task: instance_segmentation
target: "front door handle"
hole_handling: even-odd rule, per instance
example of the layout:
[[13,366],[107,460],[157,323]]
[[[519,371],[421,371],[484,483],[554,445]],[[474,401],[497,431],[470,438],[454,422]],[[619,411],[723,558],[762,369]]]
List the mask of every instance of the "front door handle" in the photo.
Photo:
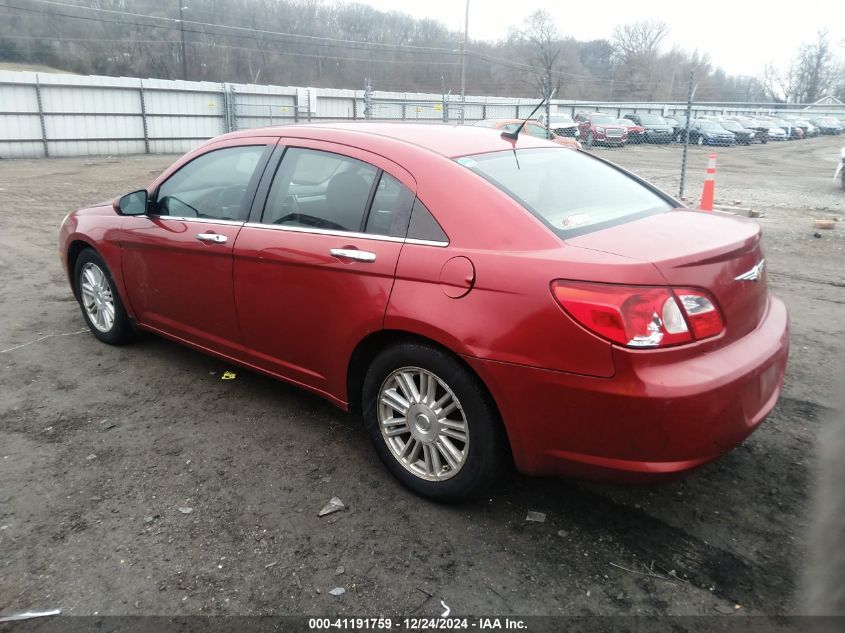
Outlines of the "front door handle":
[[196,239],[203,242],[209,242],[219,244],[223,244],[227,242],[228,238],[224,235],[213,233],[201,233],[196,236]]
[[343,259],[350,259],[362,262],[370,263],[376,261],[376,254],[372,252],[358,250],[358,249],[334,248],[330,250],[330,254],[335,257]]

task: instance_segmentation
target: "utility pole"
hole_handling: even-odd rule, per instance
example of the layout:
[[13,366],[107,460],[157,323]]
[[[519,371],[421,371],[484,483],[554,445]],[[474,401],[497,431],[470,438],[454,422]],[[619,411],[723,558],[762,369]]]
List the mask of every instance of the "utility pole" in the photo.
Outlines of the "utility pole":
[[684,142],[679,191],[679,198],[683,199],[685,186],[685,175],[688,151],[689,137],[689,131],[692,103],[694,92],[694,72],[690,70],[688,82],[688,96],[685,115],[685,125],[683,133],[684,136],[683,141]]
[[461,65],[461,102],[460,123],[463,124],[465,117],[465,111],[466,95],[465,91],[466,79],[466,49],[468,37],[469,0],[466,0],[464,37],[460,47]]
[[553,95],[552,88],[552,82],[551,67],[547,68],[545,92],[545,118],[547,139],[552,139],[552,132],[550,116],[551,116],[551,104],[550,102]]
[[179,18],[181,42],[181,55],[182,77],[183,80],[187,80],[187,71],[186,52],[185,35],[183,13],[184,9],[188,7],[182,7],[183,0],[179,0]]
[[364,115],[366,119],[372,119],[372,88],[370,78],[365,78],[364,105]]
[[441,76],[441,97],[442,119],[445,124],[449,121],[448,108],[448,95],[446,91],[445,77]]

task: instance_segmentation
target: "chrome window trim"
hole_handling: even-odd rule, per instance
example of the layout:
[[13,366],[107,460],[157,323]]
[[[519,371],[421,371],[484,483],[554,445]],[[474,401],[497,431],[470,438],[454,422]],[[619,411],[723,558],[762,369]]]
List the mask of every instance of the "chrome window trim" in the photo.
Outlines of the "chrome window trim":
[[244,225],[248,227],[292,232],[328,235],[340,237],[347,237],[360,239],[377,240],[402,243],[406,239],[397,237],[362,233],[358,232],[334,230],[306,227],[264,224],[256,222],[248,222]]
[[245,224],[245,221],[236,221],[219,219],[194,217],[176,216],[153,214],[148,214],[147,217],[152,219],[173,220],[181,221],[198,222],[212,224],[241,226]]
[[245,222],[244,227],[286,231],[289,232],[315,234],[370,240],[440,247],[446,247],[450,242],[433,241],[363,233],[306,227],[277,225],[270,225],[257,222]]
[[432,240],[427,240],[412,238],[406,238],[405,243],[409,244],[426,246],[441,247],[445,247],[449,246],[449,242],[438,241]]

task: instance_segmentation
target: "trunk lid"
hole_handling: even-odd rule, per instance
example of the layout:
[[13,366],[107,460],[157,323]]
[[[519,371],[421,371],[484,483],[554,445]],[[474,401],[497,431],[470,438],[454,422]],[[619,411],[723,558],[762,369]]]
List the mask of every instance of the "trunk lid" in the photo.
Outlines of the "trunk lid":
[[574,237],[565,241],[571,246],[605,252],[652,263],[670,286],[702,288],[710,292],[718,304],[724,320],[726,334],[718,340],[729,342],[744,336],[759,324],[767,308],[768,296],[765,268],[761,247],[761,229],[756,222],[735,216],[687,210],[675,210]]

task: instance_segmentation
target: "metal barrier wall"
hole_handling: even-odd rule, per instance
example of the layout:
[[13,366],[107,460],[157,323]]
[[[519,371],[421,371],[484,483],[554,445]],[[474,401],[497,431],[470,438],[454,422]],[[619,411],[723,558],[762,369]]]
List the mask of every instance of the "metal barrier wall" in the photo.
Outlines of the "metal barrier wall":
[[[312,121],[369,119],[432,122],[471,122],[488,118],[527,118],[538,101],[534,99],[471,96],[463,104],[458,95],[383,92],[371,90],[350,90],[129,78],[7,71],[0,71],[0,158],[133,154],[138,153],[183,153],[210,137],[239,129]],[[618,117],[630,112],[684,113],[686,103],[620,103],[555,100],[556,110],[570,113],[596,111],[606,112]],[[771,104],[694,104],[693,116],[709,114],[788,112]],[[813,109],[811,114],[843,116],[845,112]],[[810,115],[807,109],[790,106],[803,115]]]

